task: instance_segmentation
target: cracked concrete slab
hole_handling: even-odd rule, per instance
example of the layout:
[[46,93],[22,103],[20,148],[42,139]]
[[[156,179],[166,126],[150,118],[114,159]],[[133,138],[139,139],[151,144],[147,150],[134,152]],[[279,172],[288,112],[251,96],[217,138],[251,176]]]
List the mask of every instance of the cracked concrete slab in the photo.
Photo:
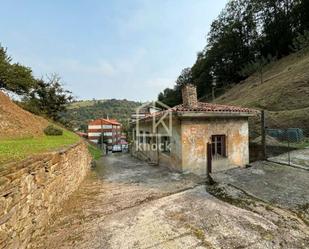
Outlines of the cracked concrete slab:
[[267,202],[280,205],[285,208],[289,208],[294,209],[300,206],[309,205],[309,171],[292,167],[264,161],[260,161],[252,164],[252,167],[243,169],[241,168],[230,170],[224,172],[213,174],[214,179],[218,182],[231,184]]
[[309,148],[305,148],[305,149],[294,150],[287,153],[282,154],[275,157],[272,157],[268,159],[271,161],[286,164],[290,164],[296,167],[298,167],[309,170]]

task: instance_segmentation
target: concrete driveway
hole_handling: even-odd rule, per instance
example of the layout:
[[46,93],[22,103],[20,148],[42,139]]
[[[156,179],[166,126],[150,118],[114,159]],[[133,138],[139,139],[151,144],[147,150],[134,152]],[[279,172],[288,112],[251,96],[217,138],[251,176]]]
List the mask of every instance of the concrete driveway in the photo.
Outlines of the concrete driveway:
[[309,148],[305,148],[307,149],[302,149],[291,151],[288,153],[286,153],[279,155],[278,156],[269,158],[270,161],[286,164],[289,164],[289,157],[290,159],[290,165],[309,170]]
[[213,177],[217,183],[224,185],[228,185],[238,189],[246,193],[251,196],[271,205],[290,210],[295,213],[300,217],[309,225],[309,170],[266,161],[260,161],[252,163],[252,167],[245,169],[239,168],[213,174]]
[[31,248],[101,248],[105,249],[132,248],[247,248],[305,248],[309,243],[309,235],[308,226],[292,212],[274,207],[270,208],[262,202],[256,201],[243,208],[218,199],[206,192],[203,180],[196,176],[188,174],[184,175],[168,171],[166,168],[150,166],[126,155],[113,155],[101,159],[98,163],[96,169],[92,171],[79,188],[64,204],[61,212],[56,213],[43,234],[39,234],[32,241]]
[[252,167],[245,169],[238,168],[214,174],[214,178],[218,182],[230,184],[249,193],[254,196],[268,203],[275,204],[287,209],[296,210],[301,207],[309,206],[309,171],[289,166],[277,164],[277,163],[262,161],[252,163]]

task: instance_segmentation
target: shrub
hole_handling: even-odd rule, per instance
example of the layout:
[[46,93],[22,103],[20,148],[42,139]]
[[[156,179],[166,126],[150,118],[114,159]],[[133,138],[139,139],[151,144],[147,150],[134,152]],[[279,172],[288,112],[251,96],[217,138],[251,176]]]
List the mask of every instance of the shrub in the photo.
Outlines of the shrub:
[[54,125],[50,125],[48,126],[44,129],[44,133],[49,136],[59,136],[63,135],[63,130],[62,130],[58,128],[53,126]]
[[298,34],[298,36],[293,40],[293,44],[292,47],[291,47],[294,52],[301,51],[305,51],[309,50],[309,31],[304,31],[304,33],[302,34]]

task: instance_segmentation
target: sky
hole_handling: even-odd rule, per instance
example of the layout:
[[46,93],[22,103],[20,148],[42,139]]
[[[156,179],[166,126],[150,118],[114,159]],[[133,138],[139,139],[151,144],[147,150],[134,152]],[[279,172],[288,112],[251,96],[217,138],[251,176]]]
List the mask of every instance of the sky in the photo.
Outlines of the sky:
[[160,91],[173,86],[182,69],[194,65],[197,53],[205,47],[207,34],[213,21],[224,7],[228,0],[87,0],[11,0],[1,2],[0,31],[0,44],[8,49],[8,54],[17,62],[32,68],[34,75],[40,78],[55,72],[60,75],[66,89],[71,90],[77,99],[125,99],[139,101],[150,101],[156,99]]

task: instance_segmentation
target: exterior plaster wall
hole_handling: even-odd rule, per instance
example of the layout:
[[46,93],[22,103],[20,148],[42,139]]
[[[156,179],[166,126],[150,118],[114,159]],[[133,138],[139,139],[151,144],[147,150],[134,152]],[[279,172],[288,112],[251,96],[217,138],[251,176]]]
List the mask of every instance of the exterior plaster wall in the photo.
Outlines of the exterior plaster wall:
[[[174,118],[172,121],[172,135],[170,139],[170,153],[168,154],[163,153],[159,153],[159,163],[163,165],[167,166],[172,169],[179,171],[182,171],[182,158],[181,160],[182,155],[181,134],[181,123],[179,119]],[[164,129],[161,125],[158,129],[159,134],[164,134]]]
[[[172,136],[170,139],[170,143],[171,149],[170,153],[166,153],[161,151],[157,151],[152,149],[148,150],[146,142],[146,148],[141,150],[142,146],[138,146],[139,139],[138,136],[136,140],[132,144],[132,155],[140,159],[148,161],[158,163],[173,169],[181,171],[182,169],[181,165],[182,161],[181,156],[182,151],[181,144],[181,124],[179,120],[174,118],[172,121],[173,126],[172,127]],[[139,131],[146,132],[153,133],[152,128],[152,121],[146,122],[139,125]],[[166,130],[162,125],[158,125],[157,133],[162,135],[166,134]],[[155,144],[155,140],[151,139],[150,149],[153,144]],[[166,119],[165,121],[167,124],[168,122]]]
[[[145,139],[146,141],[146,137],[144,137],[144,143],[140,144],[140,139],[139,135],[141,134],[136,134],[136,139],[132,144],[132,152],[133,156],[137,157],[138,159],[153,162],[157,162],[158,158],[157,152],[151,148],[151,147],[154,142],[154,141],[152,138],[149,150],[148,148],[148,144],[146,144]],[[134,132],[142,132],[144,133],[149,132],[150,135],[152,132],[152,123],[150,122],[148,122],[146,123],[139,124],[139,130],[136,130],[135,128]]]
[[[191,119],[183,120],[181,128],[182,132],[181,142],[182,141],[182,171],[189,171],[198,174],[206,174],[207,154],[207,143],[211,141],[211,135],[226,135],[226,142],[227,160],[223,160],[222,163],[226,162],[231,165],[243,167],[249,162],[249,147],[248,122],[247,118],[229,118],[225,119],[221,118],[220,119],[211,118],[207,119],[203,119],[199,120],[195,119]],[[214,162],[213,166],[216,167],[218,162]]]

